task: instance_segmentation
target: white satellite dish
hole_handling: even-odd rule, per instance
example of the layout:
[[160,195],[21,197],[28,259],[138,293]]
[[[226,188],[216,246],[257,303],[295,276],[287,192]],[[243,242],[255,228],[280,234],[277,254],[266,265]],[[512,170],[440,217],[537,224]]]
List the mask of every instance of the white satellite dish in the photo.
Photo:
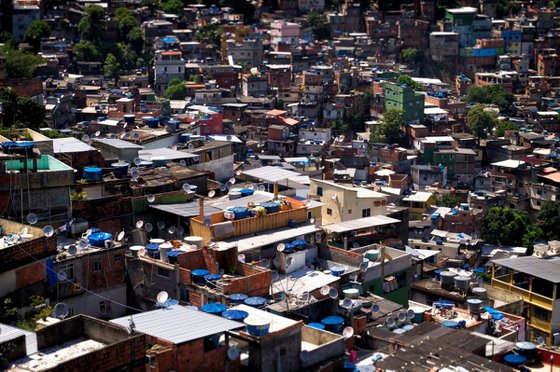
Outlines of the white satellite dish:
[[176,233],[181,236],[181,235],[185,234],[183,233],[185,232],[183,227],[179,226],[178,228],[177,226]]
[[344,300],[342,302],[341,307],[345,308],[346,309],[350,309],[352,306],[352,300],[349,298],[344,298]]
[[239,358],[240,354],[240,350],[236,347],[230,347],[227,352],[227,356],[229,360],[236,360]]
[[401,322],[403,322],[407,320],[407,315],[406,313],[401,311],[397,315],[398,320]]
[[266,259],[262,259],[260,265],[265,268],[268,268],[270,266],[270,262],[269,260],[265,258]]
[[320,290],[321,295],[325,296],[328,295],[331,288],[330,286],[326,285],[325,285],[321,287]]
[[391,327],[395,325],[395,319],[391,317],[388,317],[385,322],[387,326]]
[[283,252],[285,249],[285,244],[283,243],[279,243],[276,248],[277,251],[279,252]]
[[144,225],[144,222],[142,220],[138,220],[135,225],[137,229],[141,229]]
[[90,139],[89,135],[85,134],[84,134],[81,139],[84,142],[88,142]]
[[68,248],[68,253],[71,255],[73,255],[77,253],[77,249],[76,245],[70,245]]
[[163,230],[165,227],[165,223],[162,221],[158,221],[157,224],[158,229]]
[[140,174],[139,170],[133,170],[132,172],[131,170],[131,175],[134,180],[137,180],[139,178]]
[[233,178],[231,178],[227,181],[233,185],[236,183],[236,179],[232,177]]
[[408,309],[406,313],[406,315],[409,320],[414,318],[415,316],[415,311],[411,309]]
[[146,223],[144,227],[145,231],[149,233],[149,232],[153,231],[153,225],[150,223]]
[[155,199],[155,195],[151,194],[148,194],[146,198],[148,199],[146,200],[150,203],[153,203],[154,202],[156,198]]
[[240,170],[236,171],[236,175],[239,176],[243,175],[242,174],[242,172],[243,171]]
[[47,225],[43,227],[43,233],[47,238],[53,236],[54,234],[54,229],[51,225]]
[[115,242],[112,240],[105,240],[104,243],[105,248],[108,250],[112,249],[115,245]]
[[27,222],[31,225],[35,225],[33,224],[37,223],[38,219],[37,215],[33,213],[29,213],[26,218]]
[[376,304],[373,304],[371,308],[372,313],[378,313],[380,310],[380,306]]
[[94,137],[98,137],[102,134],[101,133],[100,131],[96,131],[94,135],[96,136]]
[[123,231],[119,232],[119,233],[117,237],[117,241],[122,241],[125,235],[125,233],[126,232]]
[[58,270],[57,277],[58,281],[59,281],[63,282],[67,280],[67,275],[65,271],[64,270],[60,270],[59,272]]
[[204,217],[203,221],[203,225],[207,227],[211,226],[212,222],[211,224],[211,218],[209,217]]
[[266,186],[264,185],[259,185],[258,187],[259,191],[263,192],[266,191]]
[[335,288],[330,288],[329,293],[329,297],[333,299],[339,298],[338,297],[338,290]]
[[228,189],[227,188],[226,184],[220,184],[219,187],[220,191],[224,192]]
[[172,227],[171,225],[168,229],[168,233],[172,235],[175,234],[176,230],[176,227],[172,225]]
[[167,292],[166,291],[162,291],[158,293],[156,299],[158,304],[161,305],[162,305],[168,300],[169,296]]
[[208,193],[208,197],[211,198],[212,198],[216,195],[216,191],[214,190],[210,190]]
[[88,248],[89,244],[87,240],[85,239],[80,239],[78,245],[81,251],[82,250],[86,250]]
[[545,344],[545,338],[542,336],[538,336],[535,340],[538,345],[541,346]]
[[59,319],[63,319],[67,317],[69,313],[69,309],[67,305],[66,304],[61,302],[62,303],[58,303],[54,306],[53,310],[55,317]]
[[351,338],[354,334],[354,329],[351,327],[349,326],[344,328],[342,333],[344,338],[347,339]]
[[194,145],[195,144],[189,143],[187,146],[187,147],[189,150],[193,150],[195,148]]
[[190,191],[190,185],[188,183],[184,183],[182,186],[183,191]]
[[187,165],[186,161],[183,159],[184,160],[180,160],[179,165],[183,166],[183,167]]
[[331,199],[334,200],[338,199],[337,198],[337,196],[338,195],[335,194],[331,195]]
[[143,160],[138,157],[136,157],[133,159],[133,163],[137,166],[139,166],[142,161]]
[[274,282],[278,280],[279,278],[279,274],[276,270],[272,270],[271,273],[271,281]]
[[245,262],[245,260],[246,258],[244,254],[239,254],[238,257],[238,261],[241,262]]
[[229,181],[227,181],[225,185],[226,185],[227,190],[231,190],[233,187],[233,183],[232,183]]
[[138,132],[135,132],[133,135],[133,139],[136,140],[138,140],[140,136]]
[[365,272],[367,270],[369,263],[364,261],[365,262],[362,262],[359,266],[360,271]]
[[145,256],[147,252],[145,248],[143,248],[139,250],[137,254],[138,254],[139,257],[143,257]]

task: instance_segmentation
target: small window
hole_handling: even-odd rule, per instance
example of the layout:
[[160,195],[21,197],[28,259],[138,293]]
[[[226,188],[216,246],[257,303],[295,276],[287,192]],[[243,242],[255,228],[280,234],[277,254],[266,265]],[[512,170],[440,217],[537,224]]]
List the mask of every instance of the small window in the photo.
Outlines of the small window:
[[105,300],[99,302],[99,311],[101,315],[104,315],[108,313],[110,309],[110,302]]
[[332,215],[332,209],[328,208],[327,209],[327,215]]
[[68,280],[73,280],[74,278],[74,269],[73,264],[68,264],[60,266],[58,272],[62,272],[61,271],[65,273]]
[[319,196],[323,196],[323,188],[321,187],[317,187],[317,195]]
[[158,266],[157,269],[157,275],[159,276],[166,277],[170,277],[170,275],[169,270],[166,269]]
[[541,308],[535,306],[534,308],[533,306],[534,311],[533,312],[533,316],[538,319],[548,321],[549,317],[549,313],[548,311]]
[[92,264],[92,269],[94,272],[98,272],[102,271],[102,267],[101,262],[100,260],[94,260]]
[[348,211],[348,214],[352,214],[352,210],[350,208]]
[[121,262],[122,260],[122,254],[115,254],[114,257],[114,261],[117,262]]
[[363,209],[362,212],[362,218],[369,217],[371,216],[371,209],[369,208],[367,209]]

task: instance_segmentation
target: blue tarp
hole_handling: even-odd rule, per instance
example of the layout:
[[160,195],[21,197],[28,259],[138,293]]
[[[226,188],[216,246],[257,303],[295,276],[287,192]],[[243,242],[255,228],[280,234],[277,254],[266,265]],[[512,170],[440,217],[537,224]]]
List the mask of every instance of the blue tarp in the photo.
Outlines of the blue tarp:
[[483,306],[483,310],[486,312],[487,312],[492,316],[494,320],[499,320],[503,318],[504,316],[502,313],[492,308],[485,306]]

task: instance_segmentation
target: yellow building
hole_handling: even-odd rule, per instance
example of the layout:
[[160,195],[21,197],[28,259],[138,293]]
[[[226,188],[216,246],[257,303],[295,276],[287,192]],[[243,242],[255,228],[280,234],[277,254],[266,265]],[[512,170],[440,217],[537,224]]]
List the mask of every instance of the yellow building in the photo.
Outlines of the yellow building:
[[434,200],[433,193],[417,191],[413,191],[413,193],[407,197],[403,198],[403,206],[409,207],[409,220],[422,220],[424,214],[428,213],[428,210],[432,204]]
[[310,188],[310,195],[315,196],[323,203],[321,211],[322,219],[322,224],[325,225],[358,219],[378,215],[386,216],[387,212],[387,195],[363,187],[320,180],[311,179]]
[[560,340],[554,340],[554,334],[560,331],[560,256],[543,258],[535,256],[513,258],[497,259],[492,261],[492,287],[503,289],[522,295],[525,303],[525,312],[524,316],[527,320],[528,340],[535,342],[541,336],[548,345],[556,343]]

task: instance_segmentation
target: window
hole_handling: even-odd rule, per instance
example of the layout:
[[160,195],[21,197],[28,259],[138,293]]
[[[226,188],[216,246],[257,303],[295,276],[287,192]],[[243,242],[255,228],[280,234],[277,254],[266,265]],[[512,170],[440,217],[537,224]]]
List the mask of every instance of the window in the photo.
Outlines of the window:
[[362,212],[362,218],[369,217],[371,216],[371,209],[369,208],[365,209],[363,209]]
[[317,187],[317,195],[319,196],[323,196],[323,188],[321,187]]
[[535,306],[534,308],[533,306],[533,316],[538,319],[545,320],[543,321],[548,321],[549,317],[549,313],[548,311],[541,308]]
[[164,72],[167,72],[167,67],[164,67]]
[[166,269],[158,266],[157,269],[157,275],[160,276],[169,278],[170,275],[169,270]]
[[58,272],[63,272],[66,274],[66,278],[69,280],[73,280],[74,278],[74,268],[72,263],[68,264],[59,266],[59,268]]
[[108,313],[110,309],[110,302],[105,300],[99,302],[99,311],[101,315],[104,315]]
[[185,286],[181,286],[180,289],[180,300],[185,302],[189,302],[189,292]]
[[114,261],[117,262],[121,262],[122,260],[122,254],[115,254],[114,257]]
[[98,272],[102,271],[102,267],[101,262],[98,258],[97,260],[94,260],[92,264],[92,269],[94,272]]
[[348,214],[352,214],[352,210],[350,208],[348,211]]
[[327,215],[332,215],[332,209],[328,208],[327,209]]

